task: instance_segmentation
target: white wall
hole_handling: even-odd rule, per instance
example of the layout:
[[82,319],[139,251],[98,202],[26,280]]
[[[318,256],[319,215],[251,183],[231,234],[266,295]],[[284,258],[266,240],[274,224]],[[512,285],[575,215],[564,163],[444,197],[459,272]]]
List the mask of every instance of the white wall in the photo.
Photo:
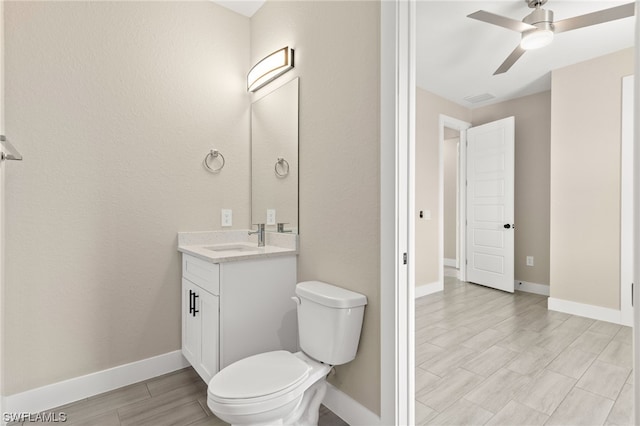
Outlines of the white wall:
[[[220,208],[234,209],[234,228],[246,228],[249,223],[249,102],[244,77],[249,67],[249,19],[209,2],[5,2],[6,81],[6,130],[24,155],[24,162],[11,164],[7,171],[6,288],[6,390],[7,395],[180,349],[180,263],[177,247],[177,232],[220,228]],[[226,156],[226,168],[218,175],[209,174],[202,166],[203,157],[214,147]]]

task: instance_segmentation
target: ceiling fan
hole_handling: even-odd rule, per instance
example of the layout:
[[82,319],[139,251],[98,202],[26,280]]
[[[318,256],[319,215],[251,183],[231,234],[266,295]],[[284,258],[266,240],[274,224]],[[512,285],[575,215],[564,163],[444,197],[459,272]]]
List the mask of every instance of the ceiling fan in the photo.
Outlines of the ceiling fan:
[[521,21],[513,19],[482,10],[472,13],[467,17],[506,28],[521,33],[522,38],[520,43],[493,74],[501,74],[509,70],[518,59],[528,50],[539,48],[550,44],[555,34],[607,22],[633,16],[635,12],[635,3],[630,3],[554,22],[553,17],[553,11],[541,8],[548,0],[525,0],[529,7],[535,9]]

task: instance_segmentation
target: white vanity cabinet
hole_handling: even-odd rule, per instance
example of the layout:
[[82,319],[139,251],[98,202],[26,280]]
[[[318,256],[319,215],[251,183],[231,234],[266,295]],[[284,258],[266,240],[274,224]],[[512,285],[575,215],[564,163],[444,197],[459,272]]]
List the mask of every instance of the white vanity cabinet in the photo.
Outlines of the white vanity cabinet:
[[290,255],[250,257],[246,259],[216,263],[183,252],[182,271],[182,353],[204,380],[208,382],[216,372],[230,364],[245,357],[263,352],[281,349],[295,352],[297,348],[297,329],[296,306],[291,298],[295,295],[296,273],[296,255]]

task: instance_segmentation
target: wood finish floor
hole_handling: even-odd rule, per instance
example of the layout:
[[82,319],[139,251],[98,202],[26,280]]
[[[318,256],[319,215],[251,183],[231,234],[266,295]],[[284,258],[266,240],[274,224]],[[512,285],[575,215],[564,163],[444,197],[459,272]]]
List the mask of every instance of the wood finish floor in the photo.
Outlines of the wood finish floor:
[[[632,335],[631,328],[546,310],[547,297],[519,292],[513,295],[460,281],[453,277],[445,277],[445,292],[416,299],[416,423],[434,425],[632,425]],[[140,425],[220,426],[226,424],[213,416],[206,404],[206,385],[191,367],[48,411],[66,413],[69,425],[113,426]],[[319,422],[320,426],[343,426],[347,424],[323,406]]]
[[416,299],[416,423],[434,425],[632,425],[632,329],[627,327],[547,310],[547,297],[521,292],[510,294],[461,281],[446,275],[444,292]]
[[[221,426],[227,424],[213,415],[206,405],[207,386],[193,369],[190,367],[185,369],[99,395],[47,411],[55,413],[64,412],[67,417],[66,423],[35,423],[39,425],[58,425],[62,424],[77,426],[148,426]],[[318,426],[349,426],[345,422],[325,407],[321,406]],[[24,426],[32,424],[27,422]]]

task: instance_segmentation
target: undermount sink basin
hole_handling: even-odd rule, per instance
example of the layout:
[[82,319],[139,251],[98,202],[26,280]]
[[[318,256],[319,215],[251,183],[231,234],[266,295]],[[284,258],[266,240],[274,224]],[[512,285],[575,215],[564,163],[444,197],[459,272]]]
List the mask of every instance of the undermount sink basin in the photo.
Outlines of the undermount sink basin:
[[233,244],[231,245],[220,245],[214,246],[204,247],[205,249],[220,253],[231,252],[259,252],[263,250],[263,248],[255,246],[244,245],[240,244]]

